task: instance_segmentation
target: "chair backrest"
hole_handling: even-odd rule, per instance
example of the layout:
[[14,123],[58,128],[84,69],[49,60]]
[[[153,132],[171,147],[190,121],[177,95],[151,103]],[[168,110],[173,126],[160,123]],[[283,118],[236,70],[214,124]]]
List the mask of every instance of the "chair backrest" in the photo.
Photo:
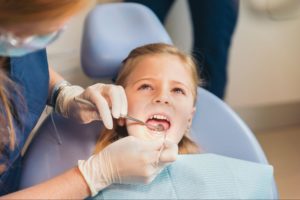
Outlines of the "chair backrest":
[[[158,19],[149,9],[141,5],[133,3],[115,3],[109,4],[99,5],[94,9],[90,13],[86,19],[85,24],[81,52],[82,65],[84,70],[88,76],[97,78],[106,77],[112,78],[116,76],[122,61],[132,49],[145,44],[159,42],[171,44],[171,39]],[[22,175],[21,188],[28,187],[50,178],[75,165],[78,159],[87,159],[92,152],[101,128],[99,121],[88,125],[81,125],[55,115],[52,117],[48,117],[40,128],[35,138],[32,142],[24,158],[24,167]],[[202,88],[198,88],[198,95],[195,115],[193,120],[192,129],[192,135],[196,142],[207,152],[215,153],[226,156],[261,163],[266,164],[268,163],[263,151],[253,134],[243,121],[239,118],[229,106],[212,94]],[[277,189],[274,181],[273,197],[277,198]],[[90,137],[83,139],[82,135]],[[53,121],[55,121],[56,127],[54,126]]]
[[193,119],[192,128],[192,135],[195,140],[199,142],[204,151],[250,161],[267,164],[268,162],[263,151],[251,130],[247,126],[233,110],[228,105],[211,93],[201,88],[198,88],[198,97],[196,107],[197,110]]
[[89,124],[80,124],[74,121],[62,117],[53,113],[46,118],[42,123],[26,152],[24,156],[23,163],[20,186],[20,189],[26,188],[37,184],[52,178],[77,165],[77,161],[87,159],[93,152],[94,148],[102,127],[101,123],[96,121]]
[[115,77],[119,70],[122,60],[126,58],[129,52],[133,49],[144,44],[161,42],[171,44],[171,40],[160,21],[149,8],[135,3],[115,3],[111,4],[106,4],[97,6],[90,12],[85,21],[81,50],[81,60],[84,71],[88,76],[96,78],[107,78]]

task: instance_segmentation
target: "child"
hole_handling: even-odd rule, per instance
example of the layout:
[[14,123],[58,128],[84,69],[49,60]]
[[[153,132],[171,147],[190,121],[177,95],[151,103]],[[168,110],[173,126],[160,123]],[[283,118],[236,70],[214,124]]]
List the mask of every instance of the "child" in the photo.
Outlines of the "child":
[[165,44],[149,44],[133,50],[125,60],[115,83],[124,87],[128,102],[128,115],[134,117],[152,125],[160,125],[164,127],[164,131],[157,131],[132,121],[126,120],[118,120],[113,130],[104,130],[96,146],[96,151],[101,151],[104,147],[120,138],[130,135],[147,140],[151,140],[166,136],[167,141],[178,144],[180,154],[191,154],[189,155],[180,155],[174,163],[164,168],[156,178],[150,183],[145,185],[123,184],[114,184],[97,194],[94,199],[267,199],[271,197],[272,166],[263,165],[212,154],[195,154],[200,152],[195,142],[190,139],[189,132],[193,115],[195,111],[196,93],[199,82],[197,76],[195,63],[191,57],[181,52],[173,46]]
[[174,142],[179,145],[179,154],[185,154],[198,153],[199,149],[196,144],[189,138],[189,132],[194,112],[197,93],[197,87],[200,82],[197,75],[197,70],[195,62],[192,57],[183,53],[173,46],[161,43],[156,43],[135,48],[123,62],[123,66],[116,80],[116,84],[124,87],[128,102],[128,115],[154,125],[160,124],[164,127],[164,131],[156,131],[132,121],[122,119],[116,122],[113,130],[105,129],[102,133],[96,146],[96,152],[100,151],[111,143],[127,135],[131,135],[145,139],[154,139],[158,137],[163,137],[166,133],[166,139]]

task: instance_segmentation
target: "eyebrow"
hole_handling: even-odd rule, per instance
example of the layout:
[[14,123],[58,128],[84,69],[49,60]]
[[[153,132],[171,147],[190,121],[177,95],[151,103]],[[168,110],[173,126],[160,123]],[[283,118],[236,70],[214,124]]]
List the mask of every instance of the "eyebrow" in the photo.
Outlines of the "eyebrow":
[[185,84],[179,81],[176,81],[172,80],[173,83],[181,85],[187,89],[192,89],[190,88]]
[[137,80],[132,83],[132,85],[134,85],[139,82],[141,81],[150,80],[156,80],[153,78],[149,78],[145,77],[147,78],[142,78]]
[[[154,81],[158,79],[147,77],[146,77],[144,78],[139,79],[132,83],[132,85],[134,85],[141,81],[150,80],[154,80]],[[183,86],[187,89],[189,89],[189,87],[185,84],[179,81],[171,80],[172,83],[178,84]]]

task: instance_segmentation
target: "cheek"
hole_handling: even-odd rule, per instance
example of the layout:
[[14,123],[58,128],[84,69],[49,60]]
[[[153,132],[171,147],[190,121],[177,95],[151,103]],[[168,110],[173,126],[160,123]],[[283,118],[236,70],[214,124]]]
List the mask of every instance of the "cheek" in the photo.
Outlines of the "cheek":
[[177,137],[181,137],[179,138],[181,139],[185,133],[188,126],[188,117],[187,115],[183,115],[182,113],[182,115],[178,117],[177,124],[177,128],[178,132],[176,133]]
[[139,131],[139,127],[137,125],[133,125],[129,123],[131,122],[127,122],[126,125],[127,130],[128,134],[128,135],[133,136],[137,136],[137,133],[141,132]]
[[129,110],[134,108],[134,104],[135,100],[134,102],[135,97],[133,95],[129,95],[127,94],[128,109]]
[[137,103],[132,106],[128,107],[128,115],[135,118],[139,119],[143,121],[145,117],[144,114],[146,110],[145,105],[144,105]]
[[179,144],[179,142],[182,138],[186,132],[187,129],[190,124],[192,109],[188,109],[185,107],[181,107],[181,109],[180,110],[176,110],[178,111],[175,119],[174,130],[173,128],[174,133],[173,134],[175,138],[174,138]]
[[129,122],[127,122],[126,127],[127,127],[127,131],[129,136],[133,136],[143,140],[150,140],[152,139],[146,132],[145,128],[143,126],[139,125],[134,125]]
[[137,92],[128,91],[126,92],[128,104],[128,114],[133,113],[138,113],[141,109],[145,109],[145,105],[147,102],[147,98],[145,98],[145,96]]

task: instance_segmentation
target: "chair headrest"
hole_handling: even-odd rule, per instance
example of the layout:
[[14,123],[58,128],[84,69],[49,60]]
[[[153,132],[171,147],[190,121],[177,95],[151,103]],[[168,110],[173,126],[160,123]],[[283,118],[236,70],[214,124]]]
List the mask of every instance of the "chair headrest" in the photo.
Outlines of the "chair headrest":
[[159,20],[150,9],[140,4],[132,3],[112,3],[110,4],[104,4],[96,6],[88,15],[85,21],[81,49],[81,62],[84,72],[89,76],[95,78],[111,78],[116,76],[119,70],[121,63],[134,48],[147,44],[160,42],[169,44],[173,44],[168,34]]

